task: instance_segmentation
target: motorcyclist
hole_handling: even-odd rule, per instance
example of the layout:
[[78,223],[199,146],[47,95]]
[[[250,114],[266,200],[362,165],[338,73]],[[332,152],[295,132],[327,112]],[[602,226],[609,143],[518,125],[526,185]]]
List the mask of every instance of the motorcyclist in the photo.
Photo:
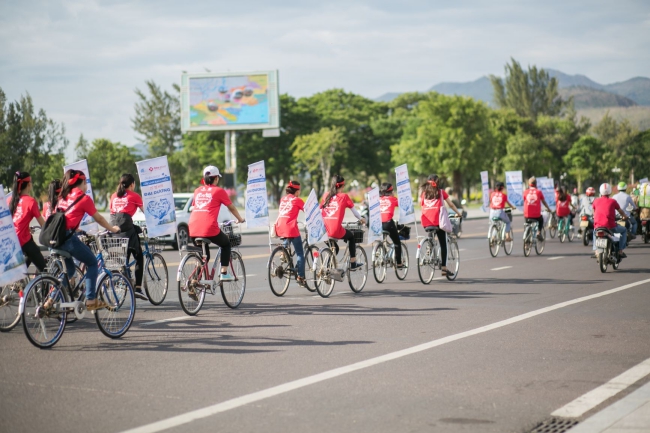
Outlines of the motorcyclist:
[[631,227],[631,239],[636,238],[637,228],[637,222],[635,218],[631,217],[631,211],[638,209],[632,198],[625,192],[627,188],[627,184],[624,182],[620,182],[617,186],[619,192],[612,197],[613,199],[617,201],[620,207],[625,214],[628,218],[629,223]]
[[627,229],[617,224],[615,218],[616,210],[626,221],[628,218],[617,201],[610,197],[612,189],[610,184],[605,183],[600,186],[600,191],[601,197],[593,201],[594,217],[594,233],[593,250],[596,251],[596,244],[595,240],[596,234],[596,230],[600,228],[605,228],[614,233],[620,234],[619,245],[619,258],[625,258],[627,257],[623,251],[625,248],[627,240]]
[[[586,227],[593,226],[593,202],[595,199],[595,190],[592,186],[586,189],[584,196],[580,198],[579,208],[580,216],[588,216],[589,225]],[[579,234],[583,231],[582,226],[579,230]]]

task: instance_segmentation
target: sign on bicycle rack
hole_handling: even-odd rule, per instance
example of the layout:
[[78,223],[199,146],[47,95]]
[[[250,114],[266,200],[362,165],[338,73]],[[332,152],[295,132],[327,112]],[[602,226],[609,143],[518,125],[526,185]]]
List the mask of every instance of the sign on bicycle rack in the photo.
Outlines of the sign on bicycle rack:
[[268,200],[266,184],[265,167],[264,160],[248,165],[248,175],[246,192],[245,213],[247,228],[265,227],[269,227],[269,221]]
[[321,241],[326,241],[328,238],[320,208],[315,190],[312,189],[306,201],[304,209],[306,218],[306,222],[308,230],[308,243],[311,245]]
[[20,280],[24,278],[27,271],[25,264],[25,260],[13,223],[13,219],[5,197],[3,185],[0,184],[0,286],[7,285]]
[[415,215],[410,182],[408,172],[407,163],[395,168],[396,176],[396,184],[399,207],[400,211],[399,216],[399,224],[409,224],[415,222]]
[[135,162],[140,180],[143,199],[145,218],[149,237],[156,237],[168,235],[172,235],[176,233],[176,218],[171,177],[168,163],[166,155],[161,157]]
[[376,187],[368,192],[367,195],[369,214],[369,222],[368,243],[370,244],[376,241],[380,241],[383,239],[382,234],[382,227],[379,196],[379,189]]
[[[94,201],[93,193],[92,192],[91,179],[87,162],[85,159],[63,167],[64,173],[70,169],[79,170],[83,172],[86,177],[87,189],[86,194]],[[78,229],[88,232],[97,232],[99,228],[98,225],[90,215],[85,214]]]

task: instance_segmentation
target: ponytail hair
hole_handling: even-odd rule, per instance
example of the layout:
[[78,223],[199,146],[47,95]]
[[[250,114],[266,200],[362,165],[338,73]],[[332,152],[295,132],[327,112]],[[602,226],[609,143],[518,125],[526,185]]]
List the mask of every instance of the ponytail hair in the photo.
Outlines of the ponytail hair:
[[379,192],[380,197],[382,196],[386,196],[390,195],[393,191],[393,186],[391,183],[385,182],[383,183],[382,183],[380,187]]
[[206,174],[201,181],[201,184],[206,185],[213,185],[215,181],[215,179],[221,177],[219,176],[211,176],[208,174]]
[[337,194],[337,190],[343,186],[345,182],[345,179],[339,175],[332,176],[330,189],[322,206],[323,209],[328,206],[332,198]]
[[58,202],[58,198],[60,193],[62,189],[62,185],[61,181],[57,179],[50,182],[48,189],[48,200],[50,204],[50,208],[53,213]]
[[18,203],[20,199],[21,192],[31,183],[31,178],[28,172],[15,172],[12,188],[13,195],[10,202],[9,207],[12,217],[13,216],[17,208]]
[[126,195],[127,188],[131,186],[131,185],[135,183],[135,180],[133,175],[129,173],[124,173],[121,177],[117,190],[116,195],[120,198]]
[[421,187],[421,194],[424,194],[425,199],[429,200],[434,199],[438,199],[440,196],[440,181],[439,177],[435,174],[431,174],[428,178],[426,183]]
[[294,194],[298,191],[300,190],[300,185],[301,185],[298,181],[290,180],[289,183],[285,189],[286,194]]
[[558,190],[558,197],[559,201],[565,201],[567,198],[567,194],[564,188],[562,187],[561,186]]
[[64,177],[62,181],[62,188],[60,198],[66,199],[68,195],[72,189],[79,186],[84,182],[86,178],[83,172],[79,170],[70,169],[65,172]]

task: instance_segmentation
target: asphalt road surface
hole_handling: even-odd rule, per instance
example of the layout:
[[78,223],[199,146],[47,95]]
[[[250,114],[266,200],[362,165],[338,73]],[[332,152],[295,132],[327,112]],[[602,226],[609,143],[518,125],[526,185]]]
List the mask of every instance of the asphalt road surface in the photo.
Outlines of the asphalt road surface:
[[[205,432],[474,432],[526,432],[550,416],[552,412],[650,357],[650,297],[649,246],[634,240],[619,270],[602,274],[582,242],[564,243],[549,239],[542,256],[523,257],[520,218],[515,220],[516,239],[513,256],[490,257],[485,237],[487,220],[465,221],[461,247],[461,267],[457,281],[436,280],[423,286],[413,265],[402,283],[390,271],[385,283],[377,284],[370,273],[364,292],[355,295],[345,282],[336,284],[333,295],[325,300],[293,283],[283,298],[272,295],[266,278],[267,236],[247,235],[241,248],[248,276],[245,299],[239,308],[231,311],[218,296],[209,296],[198,317],[185,316],[179,305],[175,277],[179,254],[169,250],[163,253],[169,265],[170,287],[166,300],[159,308],[138,300],[136,316],[130,331],[118,341],[103,337],[91,316],[69,326],[61,340],[52,350],[38,350],[27,341],[21,326],[0,336],[0,432],[121,432],[143,427],[134,431]],[[416,242],[408,242],[411,264],[415,264]]]

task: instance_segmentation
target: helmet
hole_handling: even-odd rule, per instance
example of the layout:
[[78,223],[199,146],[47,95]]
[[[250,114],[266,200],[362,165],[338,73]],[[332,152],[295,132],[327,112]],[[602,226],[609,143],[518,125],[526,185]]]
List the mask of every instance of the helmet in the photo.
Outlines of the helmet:
[[221,177],[219,170],[216,166],[211,165],[204,168],[203,172],[203,176],[215,177],[217,176]]
[[610,184],[606,183],[605,183],[601,185],[599,190],[601,195],[610,195],[612,191],[612,188]]
[[595,196],[595,189],[592,187],[590,187],[586,189],[586,196]]
[[619,182],[617,186],[618,190],[621,191],[625,191],[627,188],[627,184],[624,182]]

